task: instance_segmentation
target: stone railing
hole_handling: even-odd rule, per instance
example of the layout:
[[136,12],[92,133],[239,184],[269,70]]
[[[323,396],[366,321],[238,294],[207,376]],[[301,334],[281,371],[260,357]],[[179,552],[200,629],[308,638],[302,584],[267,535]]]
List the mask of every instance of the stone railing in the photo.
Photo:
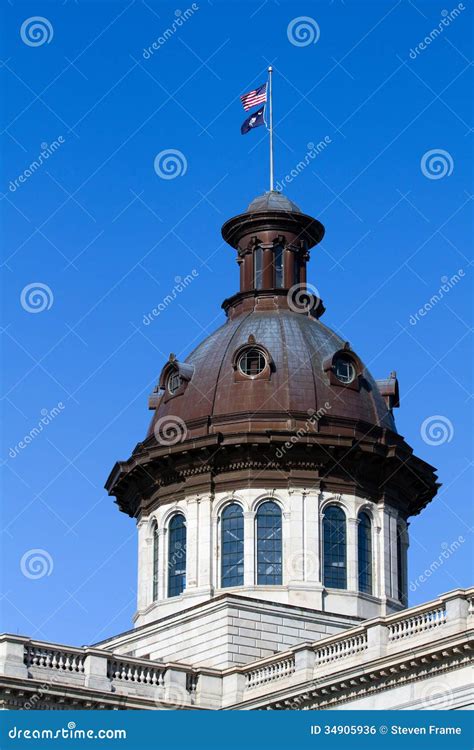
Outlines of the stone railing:
[[49,669],[68,672],[79,673],[84,673],[85,669],[84,664],[85,658],[83,649],[68,650],[51,648],[41,644],[28,643],[25,647],[24,652],[24,663],[27,668],[39,667]]
[[281,679],[285,678],[293,674],[295,670],[295,656],[292,654],[250,670],[245,673],[246,681],[246,688],[250,689]]
[[[31,680],[39,684],[41,693],[61,690],[62,685],[82,690],[87,689],[104,693],[145,699],[155,707],[157,703],[168,704],[170,708],[184,708],[196,704],[197,694],[202,703],[206,704],[206,697],[199,692],[201,678],[206,679],[198,671],[180,664],[168,663],[161,664],[143,659],[129,658],[93,648],[75,648],[40,642],[16,636],[0,636],[0,674],[10,677],[19,678],[26,684]],[[212,708],[215,701],[211,700]]]
[[432,602],[388,617],[373,619],[346,631],[312,643],[302,643],[286,651],[243,666],[235,666],[222,670],[159,662],[116,654],[96,648],[75,648],[37,641],[13,635],[0,635],[0,679],[20,683],[22,690],[40,691],[52,693],[67,690],[67,695],[86,696],[91,703],[109,701],[115,705],[146,708],[168,707],[173,708],[228,708],[247,702],[250,707],[257,706],[264,696],[281,690],[338,676],[345,670],[353,674],[365,669],[373,661],[388,658],[392,664],[397,657],[403,660],[407,651],[412,659],[415,650],[460,636],[474,625],[474,593],[472,589],[453,591]]
[[[474,616],[473,595],[471,590],[462,593],[458,590],[442,597],[438,600],[385,617],[366,621],[363,625],[313,643],[303,644],[280,656],[263,659],[249,667],[240,667],[240,671],[245,675],[245,682],[237,692],[235,702],[253,698],[254,694],[264,695],[266,683],[271,682],[273,690],[290,684],[296,684],[313,679],[319,679],[326,674],[336,673],[349,668],[356,668],[373,659],[388,656],[395,656],[411,647],[412,640],[415,645],[431,642],[462,628],[467,618]],[[290,663],[294,664],[291,670],[286,667]],[[436,629],[436,637],[431,633]]]
[[144,664],[143,662],[109,659],[107,663],[107,677],[113,682],[126,682],[159,687],[163,687],[165,683],[165,678],[166,668],[158,667],[152,663],[148,664]]
[[315,666],[317,666],[341,659],[345,659],[359,653],[367,648],[367,631],[361,633],[347,638],[339,637],[331,642],[319,647],[315,649]]
[[404,617],[397,616],[397,619],[388,625],[388,641],[394,641],[409,637],[412,637],[441,626],[445,624],[447,620],[447,614],[445,606],[442,605],[438,607],[429,609]]

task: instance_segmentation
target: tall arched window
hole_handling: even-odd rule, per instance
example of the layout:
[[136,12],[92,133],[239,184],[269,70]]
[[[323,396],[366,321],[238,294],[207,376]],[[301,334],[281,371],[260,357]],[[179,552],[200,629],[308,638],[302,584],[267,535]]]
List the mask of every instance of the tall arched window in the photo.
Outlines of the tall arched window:
[[282,244],[277,244],[274,249],[274,268],[275,288],[283,288],[284,284],[284,280],[283,255],[284,249]]
[[299,257],[297,253],[293,253],[293,284],[299,284],[300,282],[300,261]]
[[323,548],[324,570],[324,585],[331,588],[336,588],[343,589],[347,588],[347,575],[346,522],[345,515],[342,509],[337,506],[329,506],[324,510],[323,527]]
[[403,603],[406,601],[406,566],[405,553],[403,541],[403,529],[399,524],[397,527],[397,575],[398,597],[399,601]]
[[367,512],[361,511],[358,517],[358,589],[362,592],[372,594],[372,539],[371,518]]
[[257,585],[280,585],[282,581],[282,519],[280,507],[274,501],[266,501],[259,506],[257,513]]
[[156,601],[158,598],[158,535],[158,526],[156,520],[153,524],[152,533],[152,546],[153,544],[152,553],[153,557],[152,570],[153,579],[152,590],[153,601]]
[[263,285],[263,250],[261,246],[257,246],[254,250],[253,254],[254,268],[254,289],[261,289]]
[[240,505],[233,503],[224,508],[221,518],[221,587],[242,586],[244,582],[244,526],[243,511]]
[[184,591],[186,584],[186,522],[184,516],[180,513],[173,516],[169,524],[168,561],[168,596],[171,597],[177,596]]

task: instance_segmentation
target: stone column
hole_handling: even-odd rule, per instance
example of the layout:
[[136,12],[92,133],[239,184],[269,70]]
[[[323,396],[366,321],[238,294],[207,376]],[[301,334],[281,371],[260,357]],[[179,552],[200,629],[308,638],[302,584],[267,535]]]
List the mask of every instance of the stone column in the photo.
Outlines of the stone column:
[[397,517],[392,511],[390,514],[390,541],[391,563],[391,598],[398,600],[398,566],[397,543]]
[[290,491],[288,495],[288,501],[290,512],[283,515],[288,517],[288,522],[286,527],[287,535],[285,532],[285,525],[283,525],[283,540],[285,545],[285,537],[288,536],[286,546],[287,552],[286,556],[284,548],[283,567],[283,584],[294,582],[302,582],[306,580],[307,569],[306,548],[306,542],[304,534],[303,497],[302,493],[298,491]]
[[252,511],[246,511],[244,514],[244,586],[252,586],[256,584],[256,556],[255,533],[255,513]]
[[305,540],[306,563],[305,576],[305,580],[311,583],[321,583],[321,560],[319,532],[320,527],[319,518],[319,495],[311,492],[307,493],[303,492],[303,532]]
[[147,535],[148,519],[140,519],[137,524],[138,554],[138,569],[137,592],[137,607],[138,611],[144,610],[152,600],[152,554],[150,554],[150,547],[152,550],[152,539]]
[[158,564],[158,599],[162,600],[167,597],[168,583],[168,528],[164,528],[159,531],[158,550],[159,559]]
[[323,530],[324,512],[320,510],[323,499],[322,495],[320,495],[319,500],[317,520],[318,518],[318,538],[319,542],[318,546],[319,550],[320,570],[320,574],[321,584],[324,589],[324,537]]
[[[401,563],[403,574],[403,603],[406,607],[408,604],[408,589],[409,585],[408,570],[408,549],[409,545],[408,524],[404,519],[401,523],[403,531],[401,539],[401,545],[402,559]],[[398,523],[400,523],[400,519],[398,519],[397,526],[398,528]]]
[[384,506],[381,510],[382,517],[381,522],[382,527],[381,534],[380,565],[380,594],[382,599],[391,598],[396,598],[396,577],[397,573],[396,564],[396,521],[391,508]]
[[186,542],[186,591],[197,587],[198,573],[198,554],[200,539],[200,530],[198,522],[198,500],[195,496],[187,499],[187,519]]
[[372,564],[373,586],[373,595],[377,597],[382,598],[384,594],[382,588],[383,574],[382,543],[382,528],[374,517],[373,524],[373,533],[372,537],[373,543]]
[[211,530],[211,545],[212,567],[212,572],[211,583],[214,588],[221,588],[221,565],[220,561],[221,543],[221,516],[220,515],[212,515],[211,522],[212,525]]
[[347,588],[349,591],[356,592],[358,591],[358,524],[358,519],[354,517],[347,517]]
[[[292,515],[290,511],[282,511],[282,581],[283,586],[289,582],[290,573],[290,569],[295,567],[295,560],[293,556],[294,550],[299,551],[291,538],[291,519]],[[301,536],[300,538],[300,551],[301,549]]]
[[199,531],[198,564],[197,586],[200,588],[205,588],[209,589],[213,584],[213,543],[212,505],[211,497],[207,495],[199,499],[197,504],[198,508],[198,515],[197,513]]

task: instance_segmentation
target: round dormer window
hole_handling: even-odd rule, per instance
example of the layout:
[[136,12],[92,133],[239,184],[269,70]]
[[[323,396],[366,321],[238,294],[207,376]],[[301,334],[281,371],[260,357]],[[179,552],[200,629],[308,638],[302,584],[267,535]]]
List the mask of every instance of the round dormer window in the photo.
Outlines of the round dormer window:
[[172,396],[178,391],[182,383],[181,378],[178,372],[173,372],[168,376],[167,387],[168,391]]
[[343,356],[338,356],[334,362],[334,372],[338,380],[343,383],[346,384],[353,382],[356,376],[356,369],[353,362],[349,357]]
[[250,378],[258,376],[267,367],[267,360],[264,354],[260,349],[252,347],[245,350],[240,356],[238,360],[238,367],[241,373]]

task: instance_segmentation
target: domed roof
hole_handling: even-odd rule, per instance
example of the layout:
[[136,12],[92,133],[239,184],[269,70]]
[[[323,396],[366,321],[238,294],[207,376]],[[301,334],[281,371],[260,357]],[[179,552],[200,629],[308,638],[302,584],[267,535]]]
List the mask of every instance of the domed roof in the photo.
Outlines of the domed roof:
[[285,196],[277,191],[269,191],[253,199],[247,209],[247,213],[253,213],[269,211],[283,211],[295,213],[302,213],[299,207]]
[[[327,360],[344,348],[345,342],[321,322],[307,315],[281,308],[264,311],[257,310],[231,319],[202,342],[186,359],[186,366],[192,365],[192,375],[179,395],[171,397],[165,392],[158,405],[148,434],[152,436],[157,421],[174,418],[185,421],[188,438],[228,432],[295,431],[308,420],[308,415],[323,409],[331,423],[341,418],[395,430],[394,419],[372,376],[363,366],[358,389],[346,388],[332,382],[327,371]],[[273,368],[268,378],[256,379],[244,377],[236,378],[235,356],[241,346],[248,345],[249,339],[269,355]]]
[[325,227],[275,190],[253,199],[246,212],[226,221],[221,232],[227,243],[237,250],[241,290],[222,303],[229,320],[209,336],[182,363],[172,354],[162,370],[159,383],[148,404],[155,411],[146,438],[136,446],[129,459],[116,463],[105,485],[121,509],[133,516],[181,493],[211,493],[243,487],[324,487],[334,492],[357,492],[377,502],[389,496],[405,515],[416,513],[434,496],[437,486],[434,469],[416,457],[408,444],[396,432],[392,411],[400,402],[395,374],[383,381],[375,381],[351,346],[319,321],[325,305],[310,293],[305,279],[309,250],[321,242]]

